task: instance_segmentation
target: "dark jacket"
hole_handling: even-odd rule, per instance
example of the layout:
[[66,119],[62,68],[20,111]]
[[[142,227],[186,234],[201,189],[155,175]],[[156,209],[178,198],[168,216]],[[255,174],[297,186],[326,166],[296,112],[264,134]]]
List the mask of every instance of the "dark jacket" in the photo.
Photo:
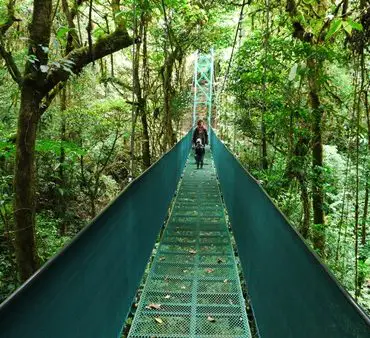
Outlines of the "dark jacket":
[[195,154],[199,156],[201,156],[205,154],[205,149],[204,145],[198,144],[196,144],[195,149]]
[[193,144],[196,144],[196,141],[199,137],[202,141],[203,146],[204,145],[208,144],[208,137],[207,130],[204,128],[202,128],[196,127],[193,133],[193,136],[192,140]]

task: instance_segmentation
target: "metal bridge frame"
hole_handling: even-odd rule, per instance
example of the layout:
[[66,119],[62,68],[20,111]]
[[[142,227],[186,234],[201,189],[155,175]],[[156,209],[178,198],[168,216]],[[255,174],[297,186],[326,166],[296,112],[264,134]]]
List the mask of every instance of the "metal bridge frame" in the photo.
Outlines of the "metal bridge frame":
[[211,127],[212,102],[213,96],[214,51],[212,48],[209,54],[202,54],[197,52],[196,55],[194,67],[194,92],[193,115],[193,126],[195,126],[198,119],[207,119],[207,128]]

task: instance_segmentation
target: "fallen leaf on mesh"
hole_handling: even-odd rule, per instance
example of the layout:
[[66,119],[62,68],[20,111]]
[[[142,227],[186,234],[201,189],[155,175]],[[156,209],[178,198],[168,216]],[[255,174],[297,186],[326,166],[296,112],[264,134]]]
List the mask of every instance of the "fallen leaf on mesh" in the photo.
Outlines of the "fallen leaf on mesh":
[[205,272],[209,273],[213,273],[214,271],[214,269],[208,268],[209,269],[205,269]]
[[182,271],[185,273],[189,271],[186,269]]
[[217,259],[217,263],[221,264],[219,263],[224,263],[224,260],[220,258]]
[[208,316],[207,319],[209,322],[215,322],[216,320],[216,319],[210,316]]
[[167,258],[163,257],[160,257],[159,260],[161,261],[163,261]]
[[167,295],[163,298],[168,299],[172,298],[171,297],[170,295]]
[[191,254],[195,254],[198,252],[196,250],[192,249],[190,249],[189,252]]
[[229,302],[232,306],[234,304],[232,300],[230,299],[229,298]]
[[164,323],[162,319],[158,317],[154,317],[154,320],[159,324],[163,324]]
[[226,279],[222,282],[227,283],[229,282],[228,279]]
[[152,309],[159,310],[161,309],[161,304],[150,303],[149,305],[144,308],[148,309]]
[[181,286],[181,289],[186,289],[186,287],[185,286]]

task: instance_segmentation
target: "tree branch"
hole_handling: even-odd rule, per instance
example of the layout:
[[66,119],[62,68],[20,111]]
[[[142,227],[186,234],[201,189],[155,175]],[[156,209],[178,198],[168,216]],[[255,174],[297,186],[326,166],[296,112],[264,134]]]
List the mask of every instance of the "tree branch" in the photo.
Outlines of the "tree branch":
[[40,109],[39,107],[39,112],[40,116],[46,111],[52,102],[53,100],[65,86],[66,84],[66,82],[60,82],[57,86],[52,89],[45,97],[42,103]]
[[7,7],[7,21],[3,24],[0,25],[0,55],[4,60],[7,68],[11,76],[15,82],[19,85],[21,85],[23,81],[21,74],[10,52],[5,49],[3,42],[3,37],[11,26],[12,26],[14,22],[18,22],[22,20],[15,18],[15,6],[16,0],[9,0]]
[[[52,65],[49,70],[44,88],[44,92],[46,93],[50,91],[61,82],[68,80],[72,73],[79,74],[83,68],[94,60],[97,60],[131,45],[135,42],[134,41],[125,29],[119,29],[105,37],[101,38],[96,43],[92,45],[93,55],[94,57],[90,54],[88,46],[76,49],[71,52],[57,64]],[[59,65],[65,65],[67,67],[62,67]]]
[[22,75],[21,74],[10,52],[7,52],[4,47],[0,37],[0,55],[4,60],[8,70],[13,80],[20,86],[22,85],[23,81]]
[[14,22],[18,22],[22,20],[16,18],[15,15],[15,6],[16,0],[10,0],[7,6],[8,11],[7,14],[7,21],[3,24],[0,25],[0,36],[4,36],[7,31],[13,24]]
[[132,86],[129,85],[124,82],[118,78],[116,77],[104,77],[106,78],[102,78],[101,81],[103,83],[109,83],[116,84],[125,89],[131,92],[133,90]]

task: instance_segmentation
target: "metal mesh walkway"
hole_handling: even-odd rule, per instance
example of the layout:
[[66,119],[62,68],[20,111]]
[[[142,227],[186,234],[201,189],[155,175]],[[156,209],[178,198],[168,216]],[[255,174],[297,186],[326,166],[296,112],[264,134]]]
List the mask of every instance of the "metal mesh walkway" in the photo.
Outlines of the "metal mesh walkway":
[[165,337],[219,337],[242,338],[250,336],[244,301],[229,235],[212,159],[207,151],[204,169],[196,169],[192,155],[190,155],[171,215],[150,272],[128,337],[136,338]]

